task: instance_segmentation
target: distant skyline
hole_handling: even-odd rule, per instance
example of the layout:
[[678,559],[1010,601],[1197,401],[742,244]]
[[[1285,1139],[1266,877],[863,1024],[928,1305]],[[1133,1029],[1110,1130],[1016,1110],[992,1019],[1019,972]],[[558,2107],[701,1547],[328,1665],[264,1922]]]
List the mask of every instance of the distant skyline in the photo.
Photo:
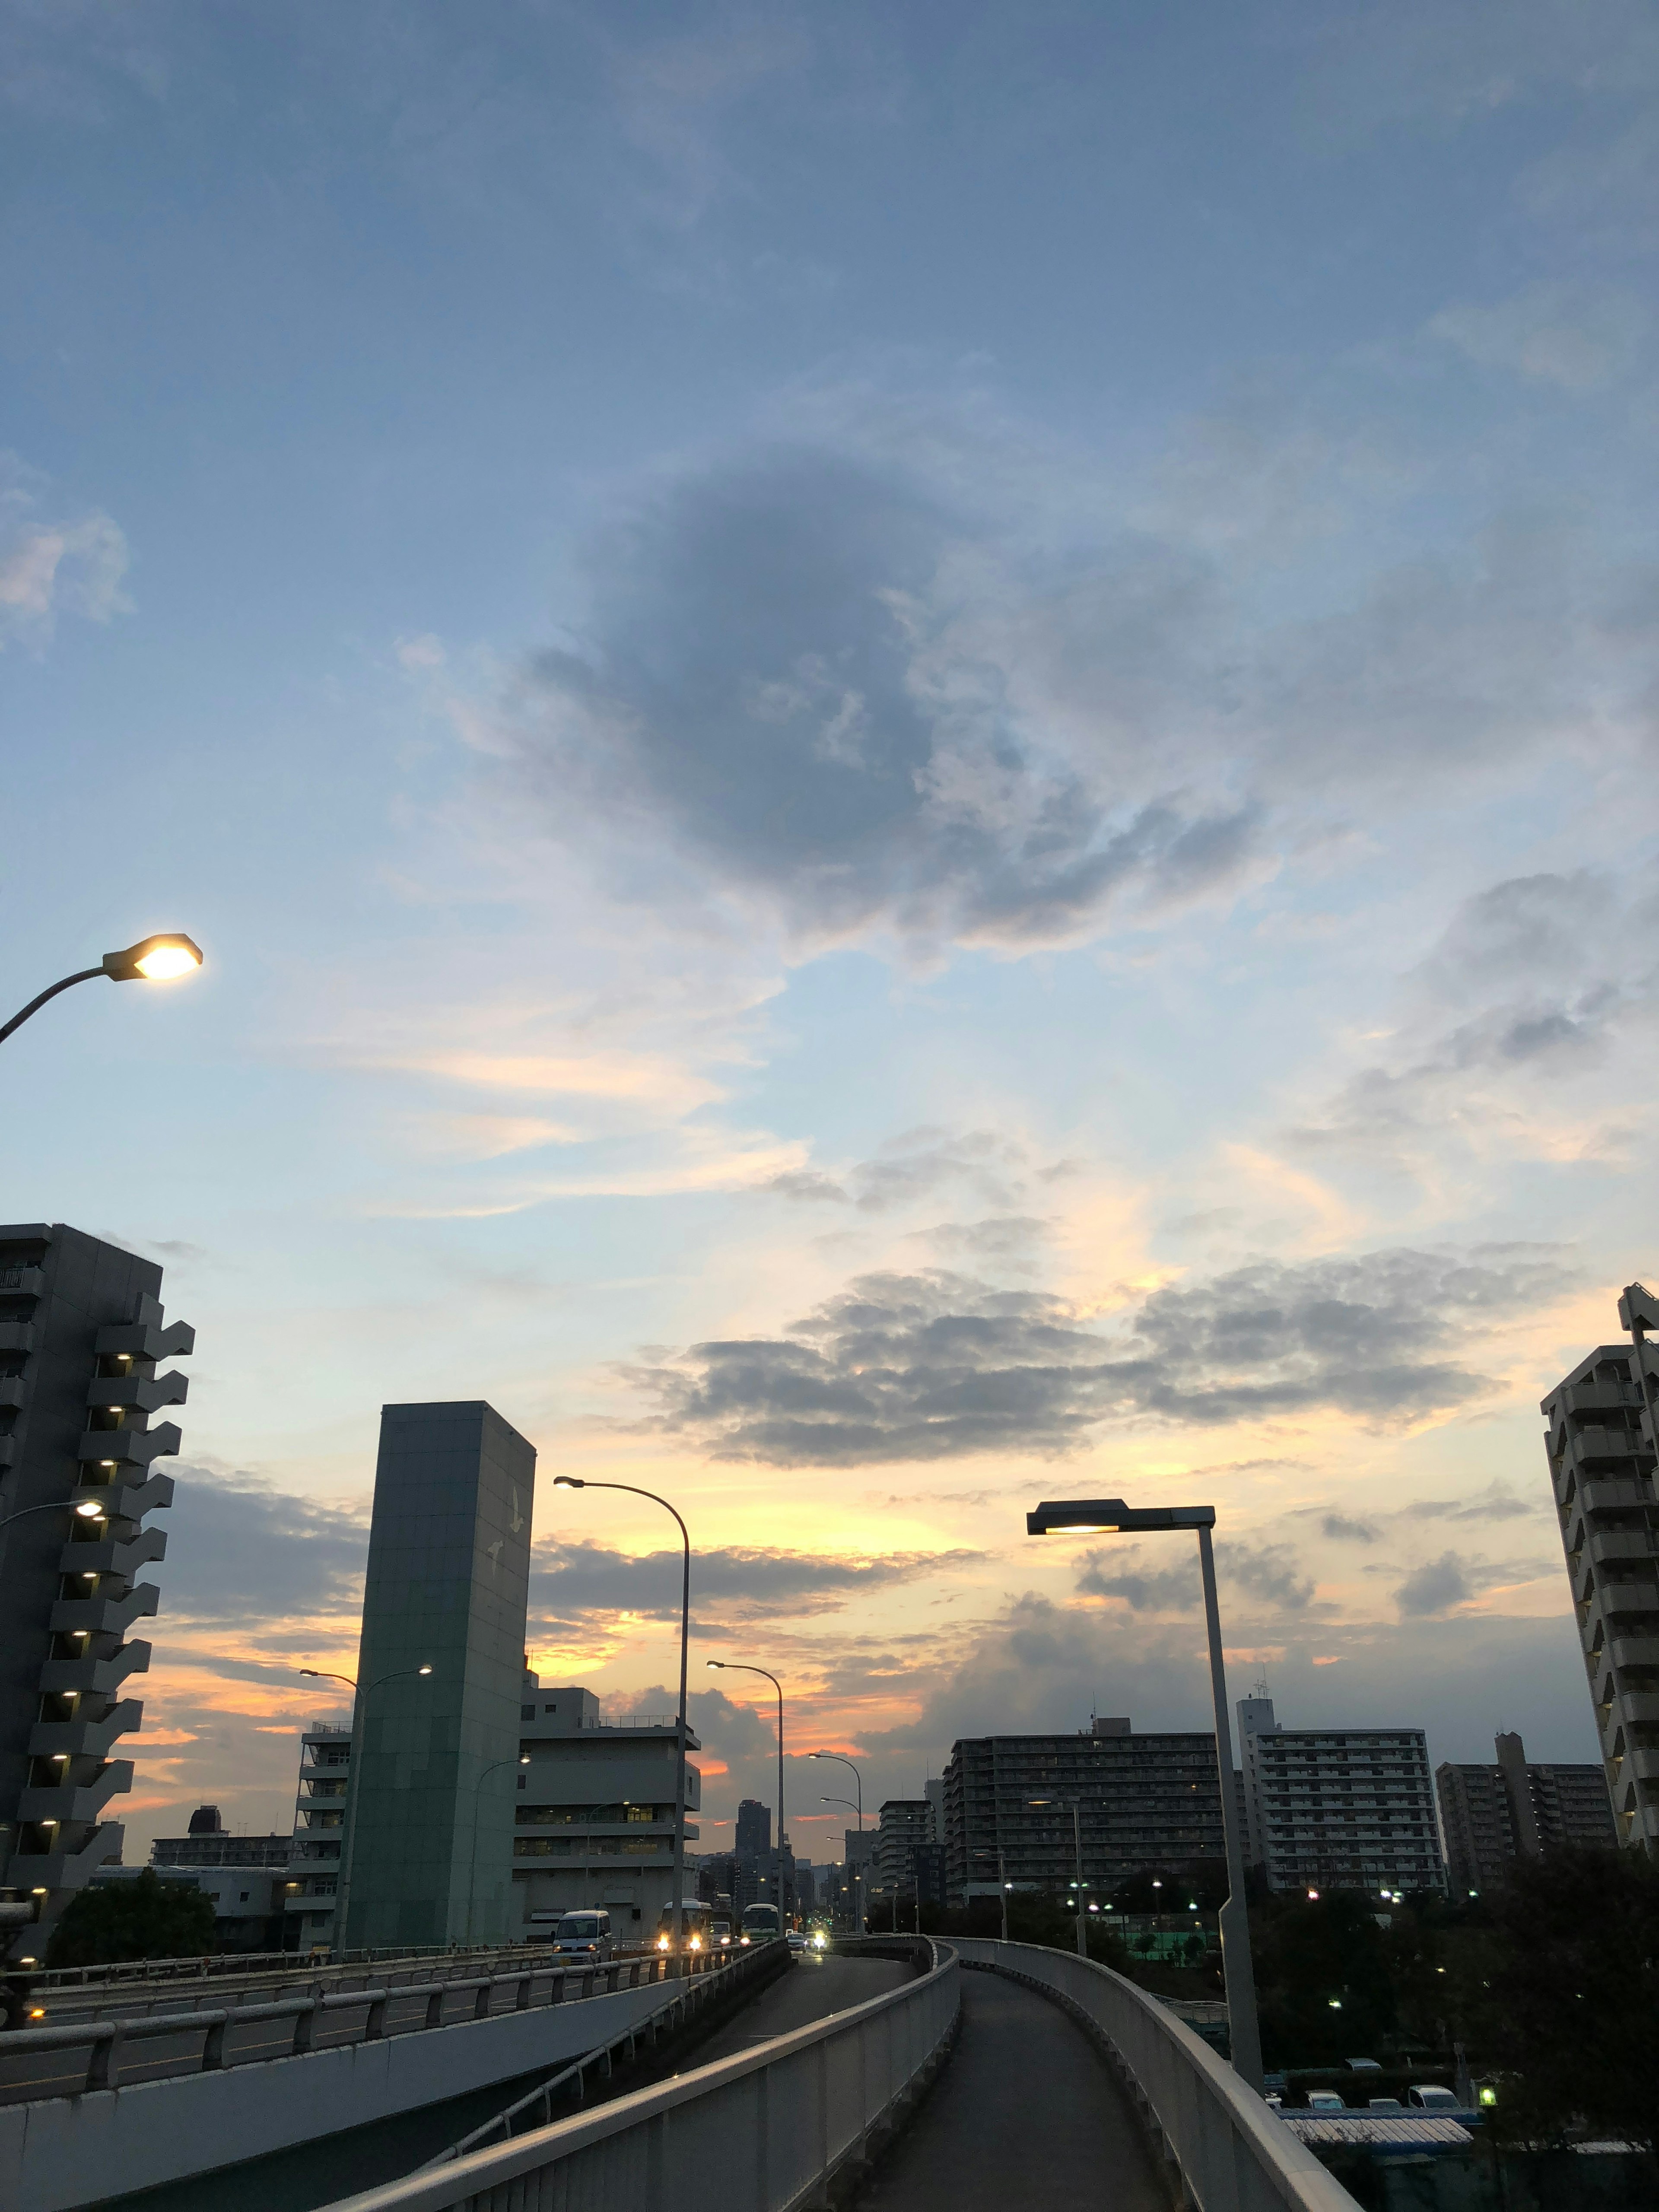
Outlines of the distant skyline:
[[[1596,1756],[1542,1454],[1540,1396],[1616,1324],[1619,1288],[1659,1268],[1653,1171],[1659,21],[1627,0],[1121,9],[386,3],[337,11],[3,0],[5,423],[0,430],[0,671],[8,744],[0,1020],[52,979],[154,929],[188,930],[207,962],[186,985],[67,994],[5,1045],[9,1218],[64,1220],[163,1261],[168,1310],[198,1330],[129,1826],[131,1857],[206,1800],[254,1829],[289,1825],[300,1729],[334,1710],[293,1670],[351,1665],[380,1405],[483,1396],[540,1450],[532,1664],[628,1711],[673,1702],[676,1567],[653,1509],[551,1486],[566,1468],[672,1495],[696,1543],[694,1656],[754,1657],[787,1682],[792,1747],[863,1747],[867,1804],[910,1791],[963,1732],[1206,1723],[1202,1634],[1185,1547],[1026,1540],[1023,1513],[1043,1494],[1213,1502],[1232,1695],[1265,1673],[1284,1720],[1425,1726],[1433,1758],[1484,1759],[1505,1726],[1541,1761]],[[708,1839],[772,1784],[766,1707],[699,1690]],[[815,1860],[845,1823],[798,1756],[788,1826]]]

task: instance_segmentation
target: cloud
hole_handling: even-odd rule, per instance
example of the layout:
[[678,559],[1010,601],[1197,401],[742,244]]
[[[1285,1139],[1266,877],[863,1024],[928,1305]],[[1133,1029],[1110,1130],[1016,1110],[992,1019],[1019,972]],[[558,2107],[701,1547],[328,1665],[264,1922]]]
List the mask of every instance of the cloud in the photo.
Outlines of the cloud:
[[[974,1552],[891,1554],[860,1559],[744,1547],[698,1547],[693,1561],[692,1598],[700,1625],[708,1629],[717,1616],[746,1620],[781,1613],[793,1616],[838,1609],[863,1593],[896,1587],[977,1559]],[[555,1540],[537,1545],[532,1582],[532,1613],[569,1626],[593,1614],[627,1613],[648,1618],[678,1619],[683,1555],[668,1551],[634,1558],[588,1542],[563,1544]]]
[[1401,1620],[1437,1616],[1468,1601],[1474,1593],[1464,1564],[1455,1553],[1446,1552],[1437,1559],[1409,1573],[1395,1593]]
[[353,1510],[286,1492],[248,1474],[222,1474],[181,1462],[176,1467],[177,1498],[168,1520],[169,1554],[157,1572],[167,1614],[196,1622],[234,1623],[240,1627],[296,1623],[358,1609],[368,1548],[368,1522]]
[[1635,363],[1649,319],[1640,302],[1630,294],[1589,291],[1565,284],[1540,283],[1504,301],[1484,307],[1468,303],[1442,308],[1427,324],[1429,335],[1453,347],[1477,367],[1498,369],[1576,392],[1588,392],[1628,371]]
[[[1171,1566],[1143,1566],[1143,1547],[1134,1544],[1092,1551],[1085,1554],[1075,1586],[1079,1594],[1120,1599],[1136,1612],[1194,1612],[1202,1600],[1196,1562],[1184,1558]],[[1277,1613],[1304,1613],[1313,1601],[1316,1584],[1301,1572],[1296,1553],[1289,1545],[1276,1542],[1257,1547],[1236,1541],[1215,1546],[1218,1577]]]
[[1322,1516],[1320,1526],[1322,1534],[1330,1540],[1353,1542],[1368,1546],[1378,1540],[1379,1531],[1372,1522],[1334,1512],[1328,1512]]
[[1053,1455],[1077,1447],[1099,1423],[1143,1418],[1201,1425],[1332,1407],[1382,1428],[1470,1405],[1497,1387],[1487,1371],[1460,1358],[1522,1304],[1559,1293],[1564,1272],[1553,1248],[1498,1246],[1467,1253],[1398,1249],[1293,1264],[1267,1261],[1159,1290],[1106,1331],[1065,1301],[1041,1292],[1000,1289],[943,1271],[863,1276],[777,1337],[702,1343],[677,1358],[625,1370],[659,1405],[647,1428],[696,1441],[715,1458],[782,1466],[840,1466],[969,1456],[992,1450]]
[[0,648],[11,641],[40,648],[51,642],[59,615],[70,612],[102,623],[129,607],[120,588],[128,562],[126,543],[119,528],[108,515],[95,510],[72,520],[46,513],[46,481],[10,455],[0,453]]

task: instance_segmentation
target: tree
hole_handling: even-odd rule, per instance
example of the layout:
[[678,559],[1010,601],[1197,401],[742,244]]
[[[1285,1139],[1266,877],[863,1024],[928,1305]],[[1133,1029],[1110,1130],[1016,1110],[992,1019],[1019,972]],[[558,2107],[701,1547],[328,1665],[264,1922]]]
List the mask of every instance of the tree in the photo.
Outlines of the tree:
[[1355,2056],[1373,2056],[1391,2039],[1396,2023],[1396,2000],[1382,1934],[1368,1897],[1358,1892],[1334,1892],[1317,1900],[1284,1895],[1252,1914],[1252,1944],[1265,2054],[1270,2065],[1300,2067],[1340,2064]]
[[162,1881],[154,1869],[146,1868],[132,1881],[95,1884],[82,1891],[72,1900],[53,1929],[46,1955],[47,1967],[94,1965],[139,1959],[201,1956],[214,1950],[215,1921],[212,1899],[185,1883]]
[[1510,2139],[1550,2140],[1580,2125],[1652,2149],[1659,2135],[1659,1866],[1638,1850],[1583,1850],[1516,1862],[1503,1889],[1486,1893],[1493,1930],[1484,1960],[1483,1989],[1468,1996],[1482,2058],[1511,2077],[1501,2084],[1493,2122]]

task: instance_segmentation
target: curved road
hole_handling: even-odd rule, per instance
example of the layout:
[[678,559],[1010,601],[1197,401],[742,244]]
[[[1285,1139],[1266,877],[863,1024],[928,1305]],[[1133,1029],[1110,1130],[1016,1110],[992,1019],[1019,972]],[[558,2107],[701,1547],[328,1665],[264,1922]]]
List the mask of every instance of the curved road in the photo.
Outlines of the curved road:
[[972,2212],[972,2208],[1036,2204],[1045,2212],[1167,2212],[1169,2200],[1138,2119],[1105,2060],[1076,2023],[1057,2004],[997,1974],[962,1971],[962,2026],[958,2043],[923,2106],[858,2199],[860,2212]]
[[818,2021],[833,2013],[864,2002],[914,1978],[913,1968],[901,1961],[808,1954],[799,1954],[789,1970],[689,2057],[682,2073],[744,2052],[763,2041]]

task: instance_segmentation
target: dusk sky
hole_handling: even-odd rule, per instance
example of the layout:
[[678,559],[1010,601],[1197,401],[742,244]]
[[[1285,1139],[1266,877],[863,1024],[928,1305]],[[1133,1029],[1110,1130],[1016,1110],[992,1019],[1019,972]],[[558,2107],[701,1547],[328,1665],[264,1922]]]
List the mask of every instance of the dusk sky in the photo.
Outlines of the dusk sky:
[[[941,1771],[954,1737],[1128,1713],[1138,1728],[1209,1724],[1194,1560],[1186,1542],[1025,1539],[1041,1496],[1213,1503],[1232,1695],[1265,1678],[1285,1722],[1425,1726],[1432,1759],[1487,1757],[1499,1726],[1547,1759],[1597,1757],[1542,1451],[1539,1396],[1617,1325],[1618,1289],[1654,1270],[1656,514],[1659,451],[1659,15],[1640,0],[873,7],[0,0],[5,88],[0,539],[4,1008],[152,929],[186,929],[207,956],[189,983],[70,993],[3,1047],[7,1219],[65,1221],[162,1261],[168,1312],[198,1331],[127,1838],[130,1862],[204,1798],[252,1830],[290,1826],[299,1729],[342,1710],[294,1670],[351,1667],[381,1403],[487,1397],[539,1450],[532,1664],[624,1711],[669,1709],[678,1618],[672,1522],[629,1498],[553,1491],[562,1470],[664,1490],[691,1525],[703,1848],[728,1843],[738,1796],[774,1796],[767,1711],[703,1661],[752,1658],[785,1680],[793,1743],[862,1755],[868,1808]],[[797,1850],[840,1855],[823,1768],[792,1762]]]

